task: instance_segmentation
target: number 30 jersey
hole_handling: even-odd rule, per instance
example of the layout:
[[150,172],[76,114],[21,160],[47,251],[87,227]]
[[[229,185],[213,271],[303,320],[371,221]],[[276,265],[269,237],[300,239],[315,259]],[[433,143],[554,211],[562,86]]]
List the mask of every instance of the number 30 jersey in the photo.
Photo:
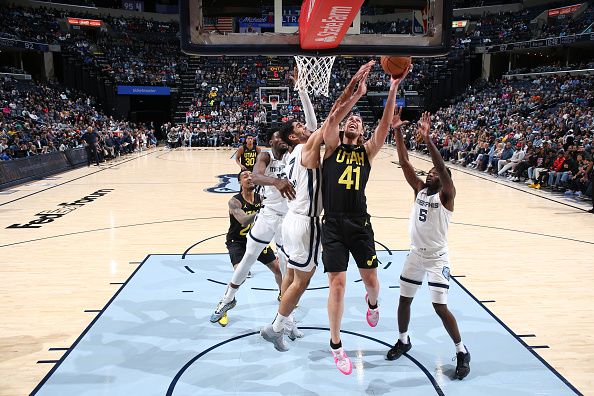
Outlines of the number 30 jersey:
[[323,161],[323,170],[322,174],[323,186],[323,206],[326,214],[367,214],[365,190],[366,185],[368,181],[371,167],[364,145],[349,145],[341,144],[330,156]]
[[447,250],[447,234],[452,212],[445,208],[441,201],[439,193],[427,196],[427,187],[418,192],[413,205],[409,222],[409,231],[411,242],[411,250],[415,250],[421,253],[430,254]]

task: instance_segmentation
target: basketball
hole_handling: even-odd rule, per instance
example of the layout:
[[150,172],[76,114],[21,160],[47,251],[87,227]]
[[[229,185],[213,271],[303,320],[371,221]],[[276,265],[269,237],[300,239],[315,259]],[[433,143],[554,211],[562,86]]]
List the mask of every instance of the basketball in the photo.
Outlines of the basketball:
[[411,57],[389,56],[382,56],[380,62],[383,69],[386,73],[394,78],[398,78],[402,76],[411,64]]

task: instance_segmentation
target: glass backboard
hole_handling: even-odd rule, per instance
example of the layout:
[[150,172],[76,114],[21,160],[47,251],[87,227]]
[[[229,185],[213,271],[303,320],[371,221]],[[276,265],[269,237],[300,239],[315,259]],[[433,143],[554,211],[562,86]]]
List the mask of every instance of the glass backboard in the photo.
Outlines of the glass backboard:
[[448,52],[452,19],[452,0],[366,0],[338,47],[324,50],[305,50],[299,46],[299,20],[302,0],[180,0],[181,48],[185,53],[197,55],[258,55],[279,56],[302,55],[318,56],[339,55],[392,55],[437,56]]

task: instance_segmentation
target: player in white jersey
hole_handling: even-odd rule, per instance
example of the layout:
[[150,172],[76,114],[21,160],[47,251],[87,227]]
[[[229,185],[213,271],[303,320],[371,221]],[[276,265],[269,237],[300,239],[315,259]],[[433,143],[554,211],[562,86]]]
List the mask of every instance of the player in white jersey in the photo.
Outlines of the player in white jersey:
[[434,166],[429,172],[425,182],[418,178],[411,163],[410,163],[402,135],[396,125],[401,125],[399,113],[395,116],[392,124],[395,128],[396,145],[400,164],[407,181],[414,191],[415,199],[411,213],[409,229],[411,241],[411,248],[404,265],[400,279],[400,299],[398,309],[399,340],[387,354],[387,360],[395,360],[411,349],[411,344],[408,329],[410,318],[410,309],[413,297],[427,275],[433,306],[454,343],[456,350],[457,364],[454,377],[461,380],[470,373],[470,354],[462,342],[456,319],[448,308],[447,301],[450,274],[447,238],[448,227],[453,211],[456,192],[451,176],[451,172],[446,166],[437,148],[432,141],[429,133],[430,127],[430,114],[426,111],[419,122],[418,132],[426,143]]
[[256,218],[248,234],[245,254],[235,269],[231,280],[224,295],[211,316],[210,321],[214,323],[224,316],[227,311],[236,305],[235,294],[248,275],[250,269],[262,251],[274,239],[277,246],[281,273],[286,269],[286,258],[282,252],[283,242],[281,228],[284,217],[287,211],[287,202],[286,198],[291,199],[295,197],[295,190],[286,177],[284,158],[289,146],[279,137],[278,131],[274,131],[270,136],[269,140],[271,148],[270,152],[262,152],[257,157],[252,176],[254,184],[264,186],[263,206]]
[[[284,293],[273,323],[263,327],[260,333],[265,340],[272,342],[278,351],[287,351],[288,347],[283,337],[284,330],[291,321],[291,315],[301,296],[307,287],[315,271],[320,253],[321,231],[319,216],[322,210],[321,191],[321,168],[320,148],[323,141],[324,131],[328,128],[338,128],[339,123],[348,113],[356,102],[364,93],[366,79],[373,64],[369,62],[358,71],[333,107],[321,128],[312,133],[300,122],[291,119],[281,127],[280,136],[290,145],[287,161],[286,173],[296,192],[296,197],[288,203],[289,210],[283,224],[284,250],[288,257],[288,269],[294,271],[294,277],[292,282]],[[354,87],[359,85],[356,93]]]
[[[217,306],[210,319],[213,323],[219,320],[230,309],[236,305],[235,295],[239,287],[246,279],[250,269],[262,250],[274,237],[278,253],[283,280],[279,296],[283,295],[293,280],[293,270],[287,270],[287,258],[284,253],[282,231],[283,220],[287,210],[287,201],[295,198],[294,185],[287,180],[285,170],[286,163],[287,143],[281,139],[278,131],[274,131],[269,139],[272,149],[270,153],[264,152],[258,155],[253,174],[253,182],[264,187],[263,207],[256,219],[254,225],[250,231],[246,248],[246,253],[236,269],[223,297]],[[303,106],[306,122],[306,128],[314,131],[317,127],[317,121],[313,107],[307,91],[299,91],[300,98]],[[301,338],[304,334],[296,326],[292,314],[284,324],[291,339]]]

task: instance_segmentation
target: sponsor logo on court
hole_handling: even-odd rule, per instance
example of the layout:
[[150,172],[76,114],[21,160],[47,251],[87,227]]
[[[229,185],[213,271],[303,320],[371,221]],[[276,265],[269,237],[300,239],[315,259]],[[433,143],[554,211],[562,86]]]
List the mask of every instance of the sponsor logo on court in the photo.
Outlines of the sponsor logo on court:
[[239,183],[237,179],[237,174],[224,174],[222,175],[218,175],[219,180],[219,184],[214,187],[207,188],[205,191],[213,193],[223,194],[236,193],[240,192],[240,187]]
[[112,189],[102,189],[94,192],[75,201],[62,203],[58,204],[59,208],[51,210],[47,210],[34,214],[37,218],[26,223],[22,224],[13,224],[7,227],[7,229],[40,228],[45,224],[50,223],[95,200],[114,190]]

